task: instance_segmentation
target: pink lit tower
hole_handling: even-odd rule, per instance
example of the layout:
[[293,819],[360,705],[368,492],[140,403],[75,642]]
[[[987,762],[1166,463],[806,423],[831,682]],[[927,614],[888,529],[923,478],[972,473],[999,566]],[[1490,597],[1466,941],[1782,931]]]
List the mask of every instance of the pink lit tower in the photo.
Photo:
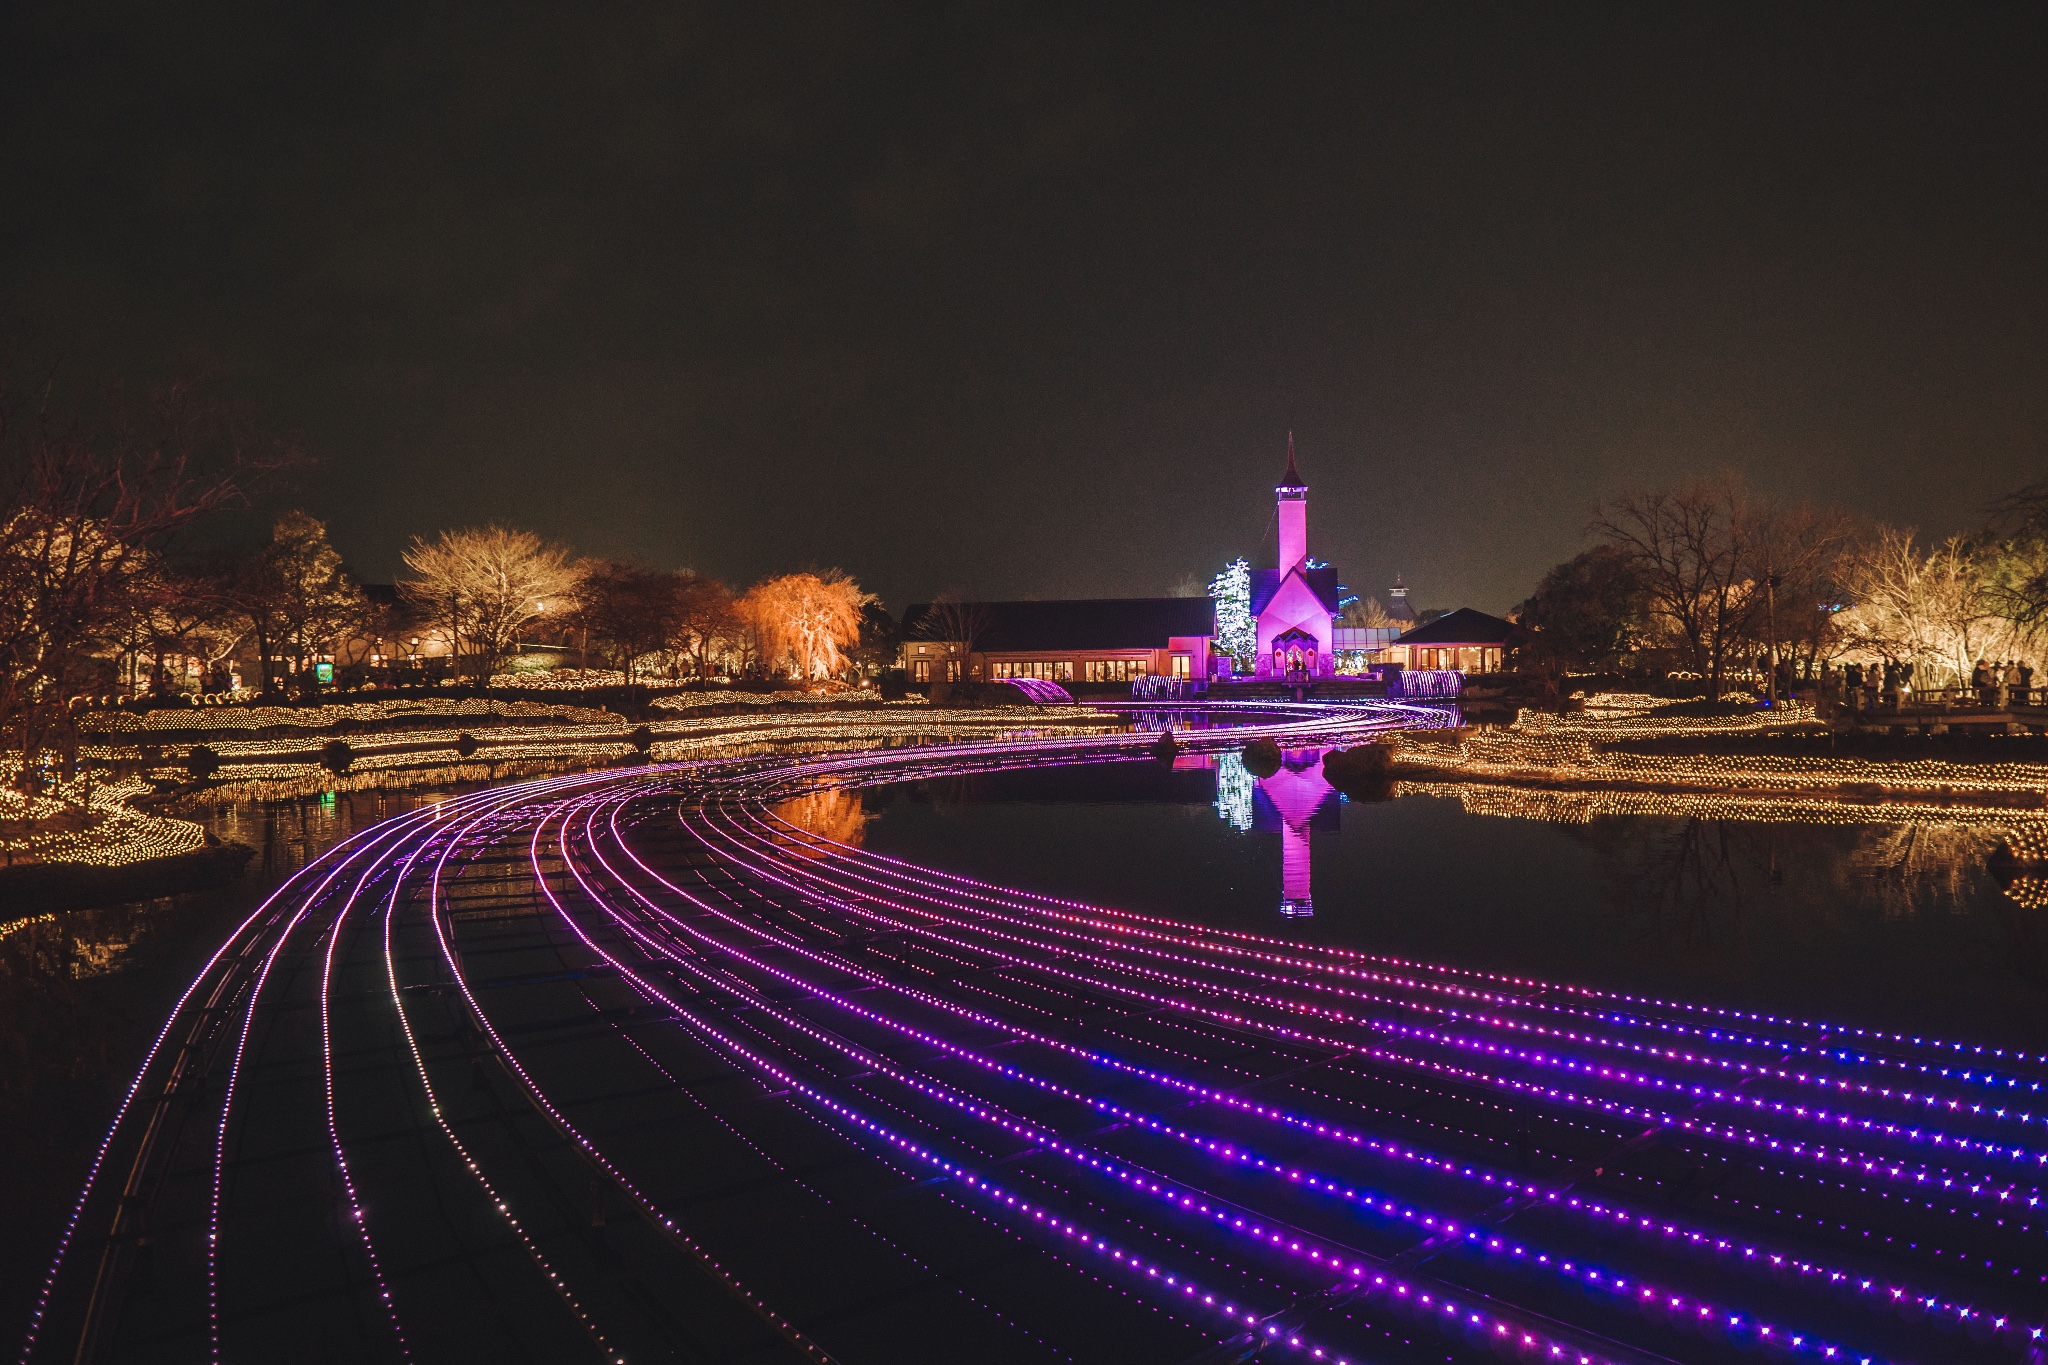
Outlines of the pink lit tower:
[[1334,790],[1321,774],[1320,761],[1300,769],[1283,766],[1278,772],[1259,781],[1259,790],[1272,806],[1273,820],[1282,841],[1282,897],[1279,914],[1288,918],[1308,918],[1314,914],[1311,885],[1311,829],[1319,824],[1335,824]]
[[1276,569],[1252,571],[1249,607],[1257,622],[1257,677],[1301,683],[1329,676],[1334,672],[1333,634],[1340,592],[1336,568],[1317,564],[1309,556],[1306,514],[1307,487],[1298,470],[1290,431],[1287,465],[1282,481],[1276,486],[1278,562]]

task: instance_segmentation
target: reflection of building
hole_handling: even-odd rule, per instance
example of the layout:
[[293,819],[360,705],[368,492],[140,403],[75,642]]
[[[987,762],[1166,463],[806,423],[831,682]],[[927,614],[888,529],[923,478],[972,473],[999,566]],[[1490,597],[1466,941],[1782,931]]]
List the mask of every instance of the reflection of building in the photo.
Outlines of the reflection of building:
[[1279,908],[1282,917],[1301,918],[1313,916],[1310,831],[1338,829],[1340,798],[1321,773],[1321,750],[1289,755],[1280,770],[1268,777],[1258,778],[1254,799],[1254,827],[1279,832],[1282,842],[1282,897]]
[[1310,678],[1330,676],[1334,671],[1334,621],[1340,611],[1341,591],[1334,566],[1317,564],[1308,553],[1306,525],[1306,485],[1296,467],[1290,433],[1287,469],[1277,488],[1278,562],[1274,570],[1254,570],[1251,575],[1249,607],[1257,622],[1257,678]]
[[1237,829],[1280,833],[1282,841],[1282,896],[1279,908],[1283,917],[1302,918],[1313,916],[1310,831],[1335,831],[1339,826],[1341,799],[1321,773],[1321,750],[1303,754],[1290,754],[1280,770],[1267,778],[1252,777],[1237,754],[1228,753],[1214,757],[1198,756],[1176,761],[1176,765],[1214,762],[1217,768],[1217,813]]

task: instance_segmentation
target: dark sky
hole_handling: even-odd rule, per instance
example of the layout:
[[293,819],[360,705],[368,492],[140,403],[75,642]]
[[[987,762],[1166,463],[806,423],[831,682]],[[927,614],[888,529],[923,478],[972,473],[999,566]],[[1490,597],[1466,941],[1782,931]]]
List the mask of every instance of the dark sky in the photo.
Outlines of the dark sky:
[[1238,554],[1271,557],[1271,494],[1292,428],[1311,491],[1311,546],[1368,591],[1405,572],[1420,606],[1507,608],[1578,541],[1592,502],[1624,486],[1734,466],[1761,487],[1939,531],[1970,525],[1999,492],[2048,473],[2048,77],[2043,6],[1143,6],[465,6],[61,4],[11,6],[0,30],[0,299],[12,313],[77,333],[138,374],[205,360],[322,459],[299,493],[365,577],[389,577],[409,536],[495,517],[606,554],[731,576],[840,564],[897,607],[941,588],[1013,596],[1152,594]]

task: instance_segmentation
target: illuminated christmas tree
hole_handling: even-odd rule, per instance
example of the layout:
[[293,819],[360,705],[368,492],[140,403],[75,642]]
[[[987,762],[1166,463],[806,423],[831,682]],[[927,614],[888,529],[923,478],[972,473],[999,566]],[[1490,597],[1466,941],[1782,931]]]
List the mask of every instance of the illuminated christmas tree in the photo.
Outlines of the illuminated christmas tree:
[[1257,649],[1257,624],[1250,610],[1250,572],[1247,560],[1240,558],[1227,566],[1210,584],[1208,592],[1216,604],[1216,620],[1215,647],[1230,655],[1238,670],[1249,670],[1253,665]]

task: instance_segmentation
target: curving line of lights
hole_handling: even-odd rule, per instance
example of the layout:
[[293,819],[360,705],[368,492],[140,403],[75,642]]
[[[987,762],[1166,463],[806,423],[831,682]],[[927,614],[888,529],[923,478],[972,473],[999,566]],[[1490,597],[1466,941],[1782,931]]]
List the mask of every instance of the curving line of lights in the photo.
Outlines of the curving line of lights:
[[[28,1361],[107,1152],[136,1122],[177,1028],[227,1004],[241,1016],[216,1131],[206,1275],[212,1354],[220,1356],[220,1245],[236,1230],[223,1182],[230,1127],[247,1104],[239,1082],[256,1019],[279,1006],[272,967],[318,953],[326,1120],[345,1210],[401,1352],[409,1307],[385,1280],[375,1239],[376,1193],[360,1186],[338,1115],[329,983],[354,909],[381,897],[384,971],[430,1113],[487,1200],[608,1359],[617,1350],[442,1114],[399,980],[394,937],[409,886],[420,883],[442,971],[527,1097],[662,1230],[816,1360],[827,1354],[649,1200],[639,1180],[549,1096],[471,989],[453,940],[446,885],[481,855],[508,842],[525,846],[530,874],[563,923],[685,1032],[872,1152],[931,1171],[981,1209],[1080,1267],[1113,1275],[1179,1317],[1320,1360],[1361,1358],[1302,1329],[1315,1305],[1343,1301],[1364,1313],[1456,1324],[1468,1340],[1542,1359],[1593,1365],[1609,1356],[1515,1306],[1385,1266],[1336,1237],[1307,1233],[1192,1179],[1107,1151],[1093,1132],[1105,1117],[1250,1182],[1245,1191],[1305,1190],[1372,1219],[1467,1247],[1492,1263],[1596,1291],[1597,1302],[1648,1308],[1703,1333],[1825,1361],[1874,1359],[1652,1274],[1587,1262],[1327,1167],[1355,1156],[1463,1182],[1597,1231],[1622,1229],[1886,1304],[1962,1328],[1970,1341],[2039,1343],[2039,1330],[1937,1290],[1859,1276],[1849,1267],[1483,1167],[1331,1119],[1314,1091],[1305,1110],[1269,1105],[1068,1036],[1072,1002],[1118,1000],[1117,1017],[1159,1025],[1127,1031],[1134,1046],[1176,1054],[1156,1033],[1288,1058],[1318,1047],[1394,1073],[1491,1088],[1514,1098],[1706,1132],[1777,1160],[1848,1161],[1848,1154],[1778,1133],[1776,1126],[1881,1120],[1867,1105],[1920,1105],[1975,1124],[2032,1123],[1966,1096],[2034,1085],[2042,1056],[1540,982],[1138,916],[1000,887],[788,833],[768,810],[790,794],[917,776],[1124,758],[1149,749],[1149,734],[1079,732],[983,714],[970,721],[845,724],[843,715],[780,722],[790,746],[749,756],[543,779],[464,797],[372,827],[303,868],[226,940],[181,996],[109,1130],[49,1271],[21,1359]],[[1418,708],[1266,706],[1237,711],[1242,729],[1176,731],[1185,752],[1225,752],[1256,736],[1321,747],[1432,720]],[[725,910],[676,886],[636,853],[621,813],[681,797],[685,827],[734,878]],[[1021,1057],[997,1056],[883,1002],[979,1026],[1206,1107],[1170,1113],[1058,1078]],[[838,1033],[792,1008],[771,982],[967,1068],[965,1080]],[[1115,1240],[1061,1203],[1102,1204],[1096,1191],[1117,1193],[1142,1241],[1177,1245],[1217,1266],[1197,1284],[1168,1252]],[[1318,1140],[1318,1161],[1279,1157],[1211,1129],[1212,1113]],[[1742,1128],[1616,1099],[1632,1089],[1734,1105],[1767,1127]],[[959,1121],[1039,1153],[1000,1184]],[[1078,1105],[1088,1127],[1017,1112],[981,1081]],[[1827,1113],[1768,1094],[1724,1092],[1700,1073],[1834,1094]],[[1957,1160],[2012,1159],[2012,1148],[1966,1129],[1940,1135]],[[874,969],[849,958],[833,936],[858,923],[885,931]],[[624,943],[699,983],[689,1000],[625,959]],[[541,848],[548,830],[582,897],[573,908],[553,888]],[[1949,1177],[1955,1198],[2039,1200],[1975,1177]],[[1534,1065],[1583,1078],[1585,1094],[1508,1074]],[[1850,1080],[1862,1066],[1925,1077],[1911,1089]],[[664,742],[709,755],[720,741],[698,729]],[[1875,1157],[1914,1188],[1944,1176]],[[1257,1308],[1270,1274],[1306,1287]],[[585,923],[593,910],[623,941],[610,950]],[[1393,1047],[1331,1032],[1361,1029],[1408,1043]],[[732,936],[740,932],[796,962],[773,961]],[[1626,1068],[1578,1055],[1583,1049],[1626,1053]],[[947,964],[998,965],[997,975],[958,976]],[[1422,1006],[1442,1027],[1386,1015]],[[888,1120],[847,1087],[906,1117]],[[839,977],[885,993],[855,998]]]

